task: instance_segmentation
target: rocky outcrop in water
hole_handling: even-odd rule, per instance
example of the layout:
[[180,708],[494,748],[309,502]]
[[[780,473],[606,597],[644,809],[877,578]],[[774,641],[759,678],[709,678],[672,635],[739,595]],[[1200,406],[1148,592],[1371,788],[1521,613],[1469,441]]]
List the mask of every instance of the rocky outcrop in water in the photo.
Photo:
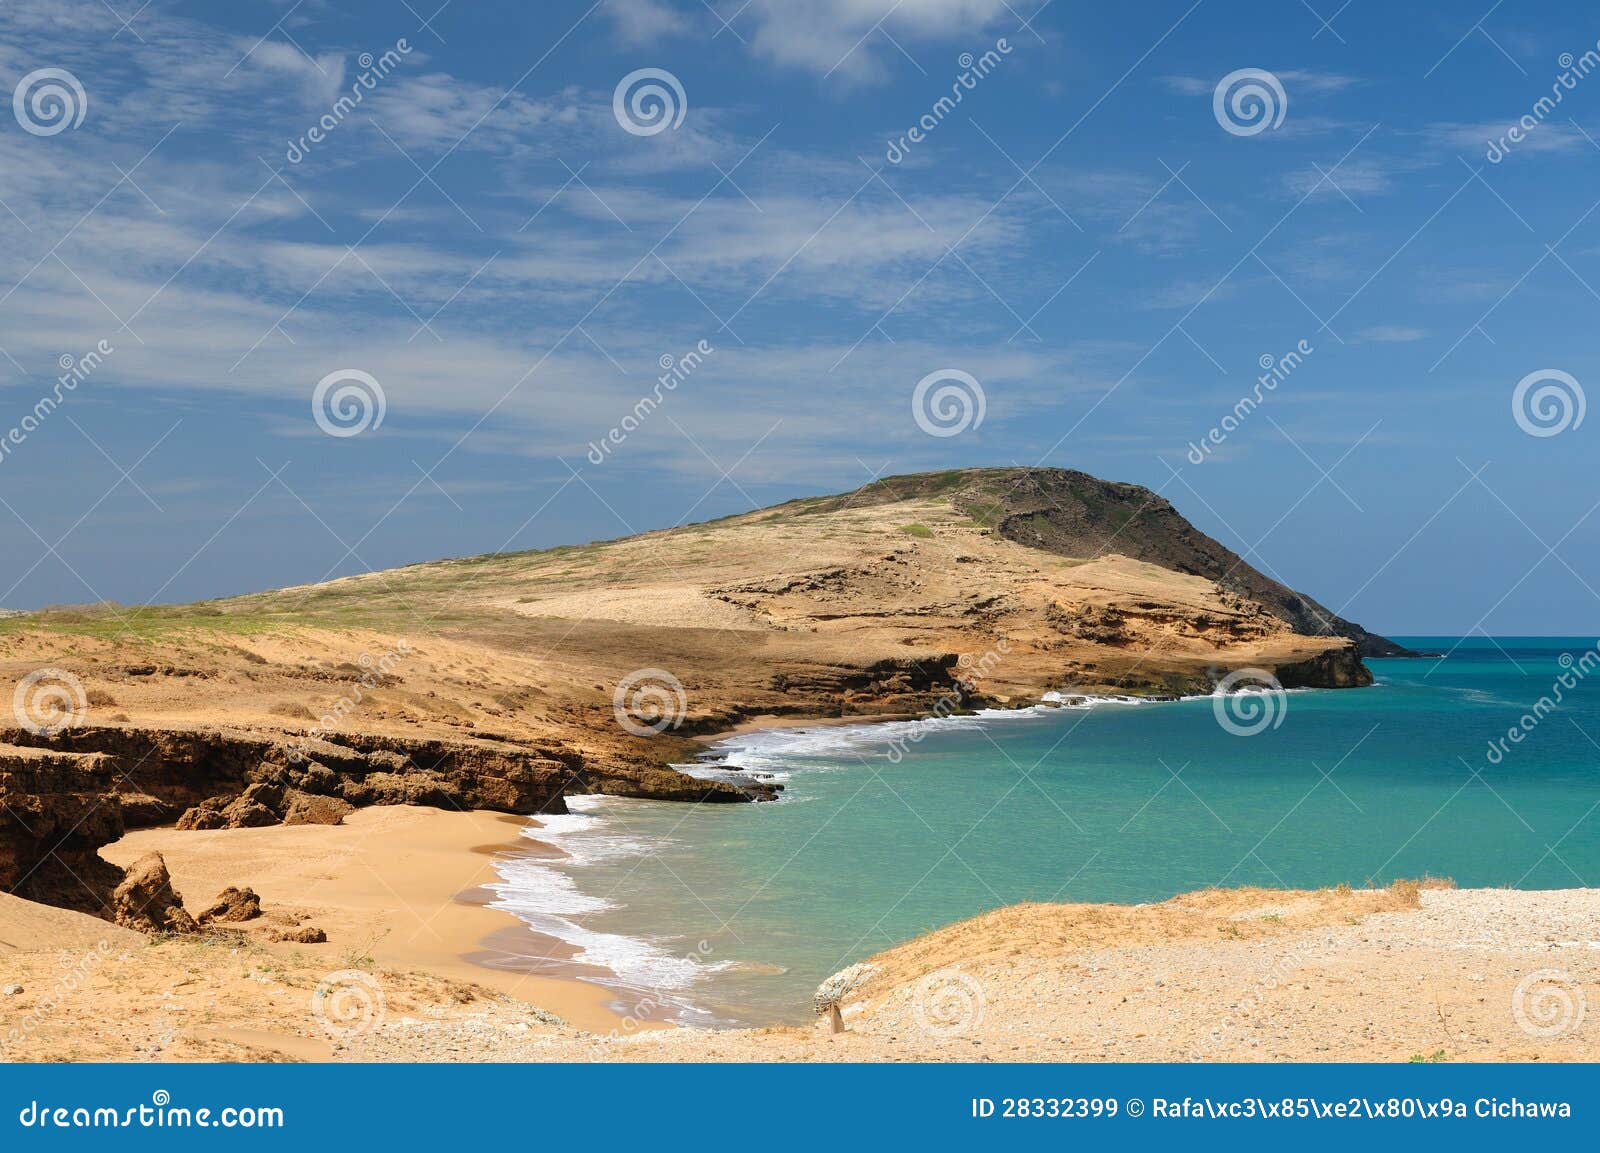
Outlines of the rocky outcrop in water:
[[1372,674],[1363,662],[1358,647],[1353,644],[1348,647],[1328,651],[1308,660],[1278,665],[1273,671],[1283,688],[1341,688],[1370,686],[1373,682]]

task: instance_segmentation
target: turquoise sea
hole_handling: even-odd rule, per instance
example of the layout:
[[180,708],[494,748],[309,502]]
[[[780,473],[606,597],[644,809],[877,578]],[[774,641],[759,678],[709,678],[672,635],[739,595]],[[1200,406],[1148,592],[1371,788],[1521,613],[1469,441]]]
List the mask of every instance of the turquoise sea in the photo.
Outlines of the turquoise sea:
[[[559,845],[569,856],[503,860],[499,903],[614,973],[622,1006],[646,994],[669,1000],[682,1020],[747,1024],[805,1020],[815,985],[844,965],[935,927],[1005,904],[1026,901],[1153,901],[1211,885],[1319,886],[1441,874],[1463,886],[1570,887],[1600,884],[1600,665],[1595,638],[1412,638],[1401,642],[1444,658],[1369,660],[1378,683],[1370,689],[1298,691],[1271,697],[1096,704],[906,724],[782,730],[734,738],[716,750],[748,771],[773,774],[787,785],[782,802],[749,806],[700,806],[586,797],[530,835]],[[1531,720],[1522,741],[1490,748],[1527,714]]]

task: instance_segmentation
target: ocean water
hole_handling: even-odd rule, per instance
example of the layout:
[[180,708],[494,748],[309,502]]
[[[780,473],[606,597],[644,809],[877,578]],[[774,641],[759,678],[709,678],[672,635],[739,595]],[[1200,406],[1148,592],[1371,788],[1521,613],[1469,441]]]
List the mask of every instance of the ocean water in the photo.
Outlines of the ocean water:
[[[503,860],[499,903],[615,973],[619,1005],[652,996],[686,1021],[749,1024],[804,1020],[815,985],[843,966],[931,928],[1021,900],[1151,902],[1210,885],[1311,887],[1440,874],[1464,886],[1560,888],[1600,884],[1600,665],[1595,638],[1479,638],[1406,638],[1443,659],[1373,660],[1374,688],[1154,703],[1113,702],[915,723],[770,731],[724,741],[728,762],[785,782],[782,802],[749,806],[697,806],[607,798],[577,798],[572,813],[529,835],[557,844],[568,857]],[[1526,715],[1533,721],[1520,742],[1491,745]]]

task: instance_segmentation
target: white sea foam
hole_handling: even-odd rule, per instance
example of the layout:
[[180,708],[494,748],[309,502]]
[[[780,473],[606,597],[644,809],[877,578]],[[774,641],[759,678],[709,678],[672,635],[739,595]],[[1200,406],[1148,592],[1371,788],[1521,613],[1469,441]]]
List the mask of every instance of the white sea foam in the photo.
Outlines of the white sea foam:
[[[538,817],[541,826],[525,829],[524,836],[562,851],[564,858],[503,856],[495,862],[503,882],[489,886],[498,896],[491,906],[514,913],[533,930],[574,946],[576,961],[601,967],[615,976],[609,983],[632,991],[688,991],[712,973],[737,967],[737,961],[711,961],[685,945],[675,949],[662,940],[600,931],[583,922],[620,906],[584,883],[584,870],[595,865],[645,856],[661,847],[659,842],[630,834],[621,811],[631,800],[601,796],[576,796],[566,799],[570,813]],[[703,779],[784,783],[801,774],[859,769],[862,760],[888,759],[893,748],[920,741],[935,731],[980,729],[1021,719],[1037,719],[1061,710],[1150,704],[1145,697],[1061,694],[1046,703],[1019,709],[989,709],[968,715],[896,721],[759,730],[726,737],[711,748],[721,759],[676,766]],[[680,1019],[705,1016],[679,999]]]
[[[836,771],[860,766],[861,760],[890,759],[892,750],[919,742],[937,730],[979,730],[997,723],[1046,717],[1062,709],[1077,710],[1109,706],[1135,706],[1159,703],[1142,697],[1046,693],[1040,704],[1019,708],[982,709],[970,714],[897,721],[869,721],[839,725],[819,725],[758,730],[726,736],[710,747],[720,760],[675,766],[681,770],[705,779],[742,780],[754,779],[782,783],[789,782],[796,771],[808,772]],[[744,773],[730,771],[724,765],[738,766]]]
[[639,990],[683,990],[729,963],[706,961],[691,950],[674,950],[658,940],[595,930],[580,919],[619,907],[611,898],[586,891],[579,885],[585,868],[599,863],[644,856],[656,847],[650,841],[630,835],[619,822],[604,817],[605,806],[627,803],[614,797],[580,796],[567,798],[570,814],[539,816],[540,827],[524,829],[524,837],[561,849],[565,858],[504,856],[494,862],[502,881],[488,886],[498,897],[490,906],[511,912],[535,931],[574,946],[574,961],[609,970],[618,986]]

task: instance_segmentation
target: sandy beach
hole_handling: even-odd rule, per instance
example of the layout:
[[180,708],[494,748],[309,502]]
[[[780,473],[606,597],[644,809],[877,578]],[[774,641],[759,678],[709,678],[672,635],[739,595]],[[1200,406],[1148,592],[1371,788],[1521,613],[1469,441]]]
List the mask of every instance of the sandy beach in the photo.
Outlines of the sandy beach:
[[[274,930],[302,924],[324,929],[328,942],[316,945],[275,944],[304,957],[334,961],[353,955],[394,970],[418,970],[482,986],[533,1003],[582,1028],[605,1032],[621,1020],[607,1005],[612,995],[569,974],[554,976],[516,970],[519,954],[559,973],[563,958],[560,944],[525,930],[513,915],[484,905],[492,895],[481,886],[500,880],[491,863],[497,853],[538,850],[518,834],[528,819],[486,812],[453,812],[395,805],[355,811],[339,826],[296,826],[206,831],[140,830],[105,848],[102,855],[123,867],[150,850],[162,851],[175,885],[191,909],[200,909],[229,884],[248,884],[262,897],[263,917],[235,926],[261,940]],[[470,959],[493,960],[493,968]]]
[[[1453,890],[1446,882],[1371,890],[1207,890],[1153,905],[1029,905],[1010,907],[938,930],[873,957],[841,1001],[847,1032],[833,1035],[823,1021],[770,1029],[655,1028],[614,1015],[605,989],[560,974],[523,974],[473,963],[487,940],[514,950],[540,941],[472,897],[517,825],[500,815],[379,807],[355,813],[348,825],[184,832],[145,829],[107,849],[121,863],[155,847],[165,853],[177,886],[194,908],[246,872],[264,901],[260,919],[189,936],[144,937],[88,916],[0,896],[0,980],[8,989],[0,1054],[7,1060],[286,1060],[605,1061],[1070,1060],[1594,1060],[1600,1037],[1584,1019],[1584,993],[1597,979],[1594,925],[1600,922],[1600,891]],[[272,930],[313,923],[329,936],[323,945],[271,942]]]

